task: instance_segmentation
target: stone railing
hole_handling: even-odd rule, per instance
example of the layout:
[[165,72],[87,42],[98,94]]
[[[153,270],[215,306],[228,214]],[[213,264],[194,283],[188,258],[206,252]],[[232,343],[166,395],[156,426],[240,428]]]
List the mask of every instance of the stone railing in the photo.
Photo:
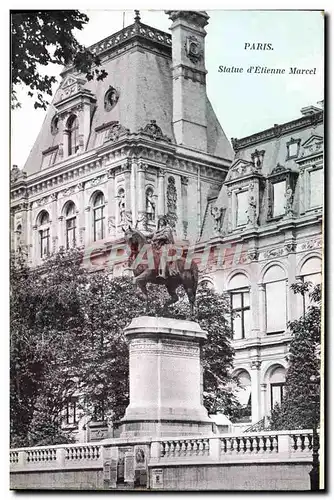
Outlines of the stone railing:
[[181,461],[202,462],[247,462],[280,461],[312,461],[312,430],[294,431],[272,431],[236,434],[226,434],[207,437],[171,438],[151,443],[151,459],[156,463],[165,463]]
[[312,462],[312,430],[295,430],[293,431],[271,431],[252,433],[226,434],[205,436],[172,437],[157,439],[140,439],[124,440],[120,438],[110,439],[97,443],[70,444],[29,448],[23,448],[10,450],[10,472],[19,472],[82,469],[103,469],[106,458],[111,456],[110,452],[118,450],[125,447],[130,448],[145,443],[148,451],[147,462],[148,467],[161,466],[171,464],[194,463],[237,463],[246,462],[250,463],[263,462]]
[[18,471],[47,470],[59,469],[102,468],[103,466],[103,458],[102,460],[103,447],[99,444],[85,443],[87,444],[74,444],[62,445],[15,449],[10,451],[10,472]]

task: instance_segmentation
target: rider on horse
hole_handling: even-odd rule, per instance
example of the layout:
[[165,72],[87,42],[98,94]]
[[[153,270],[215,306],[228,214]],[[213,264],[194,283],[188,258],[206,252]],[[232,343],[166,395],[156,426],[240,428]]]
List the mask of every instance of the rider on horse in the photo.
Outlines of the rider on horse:
[[[158,225],[157,229],[151,237],[151,241],[155,256],[158,260],[158,277],[166,278],[168,262],[167,264],[167,252],[162,251],[162,247],[165,245],[174,244],[174,239],[172,229],[170,225],[166,216],[161,216],[158,221]],[[178,270],[173,267],[170,262],[168,269],[170,275],[178,274]]]

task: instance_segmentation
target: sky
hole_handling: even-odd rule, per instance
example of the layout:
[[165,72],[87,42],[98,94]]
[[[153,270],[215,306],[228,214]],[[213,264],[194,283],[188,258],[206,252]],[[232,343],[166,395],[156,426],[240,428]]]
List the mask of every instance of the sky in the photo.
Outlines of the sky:
[[[207,94],[219,120],[228,138],[234,137],[240,138],[270,127],[277,123],[282,123],[299,117],[301,108],[311,105],[315,105],[324,98],[324,19],[321,11],[268,11],[212,10],[207,11],[210,17],[206,37],[205,56],[207,73]],[[22,168],[42,126],[46,111],[33,109],[33,100],[26,95],[27,89],[19,89],[18,96],[22,107],[11,112],[11,164],[16,164]],[[108,10],[85,10],[90,20],[83,30],[75,33],[81,43],[88,46],[123,28],[123,12]],[[149,11],[141,10],[141,22],[168,32],[171,22],[163,11]],[[270,68],[284,68],[287,74],[249,74],[246,69],[250,66],[258,66]],[[274,50],[245,50],[245,43],[270,43]],[[290,66],[305,69],[316,69],[316,75],[289,75]],[[218,72],[219,66],[233,67],[243,67],[243,74]],[[47,74],[58,76],[62,68],[58,65],[44,69]],[[125,11],[125,26],[132,24],[134,15],[133,11]]]

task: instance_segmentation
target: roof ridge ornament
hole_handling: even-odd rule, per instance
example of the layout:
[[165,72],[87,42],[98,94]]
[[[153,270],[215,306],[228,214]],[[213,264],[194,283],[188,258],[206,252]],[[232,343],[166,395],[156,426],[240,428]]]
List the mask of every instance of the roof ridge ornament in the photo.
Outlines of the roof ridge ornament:
[[133,11],[135,12],[135,16],[134,19],[135,23],[139,23],[141,19],[140,15],[140,11],[138,10]]

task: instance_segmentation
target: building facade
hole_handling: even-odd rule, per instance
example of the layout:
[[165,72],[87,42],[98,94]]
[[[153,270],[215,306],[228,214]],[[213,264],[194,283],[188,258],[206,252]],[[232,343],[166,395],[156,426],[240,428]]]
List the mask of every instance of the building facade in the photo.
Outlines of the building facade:
[[143,231],[154,231],[159,216],[167,215],[178,243],[194,247],[199,254],[209,248],[210,258],[201,267],[201,277],[217,290],[230,292],[233,315],[235,371],[243,385],[239,399],[251,408],[248,421],[254,424],[267,415],[274,404],[282,399],[290,338],[286,323],[301,316],[305,304],[289,288],[298,279],[319,282],[321,275],[321,231],[323,196],[323,111],[321,107],[310,106],[301,110],[301,117],[241,139],[232,139],[232,147],[214,112],[206,93],[205,39],[208,16],[205,12],[165,11],[171,20],[171,35],[143,24],[137,11],[134,23],[91,47],[92,51],[99,56],[108,75],[104,81],[86,81],[71,68],[65,68],[60,85],[46,114],[45,120],[23,170],[13,167],[11,173],[11,244],[13,252],[22,252],[31,266],[40,264],[47,255],[62,248],[80,247],[88,257],[97,259],[96,267],[118,275],[127,271],[127,259],[111,260],[112,250],[123,243],[123,228],[132,223]]

